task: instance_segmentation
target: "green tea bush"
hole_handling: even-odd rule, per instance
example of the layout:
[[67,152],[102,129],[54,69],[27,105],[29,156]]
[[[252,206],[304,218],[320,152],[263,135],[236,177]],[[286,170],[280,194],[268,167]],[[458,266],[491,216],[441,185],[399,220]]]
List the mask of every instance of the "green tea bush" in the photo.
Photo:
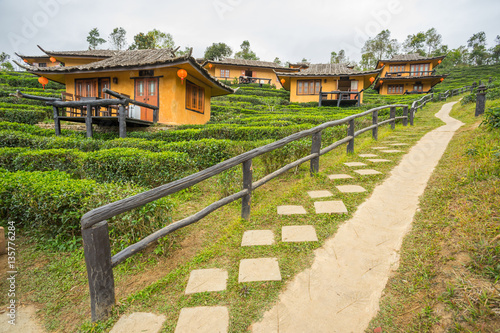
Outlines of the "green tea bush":
[[134,148],[115,148],[87,153],[84,157],[82,166],[84,178],[89,178],[94,179],[100,182],[112,182],[123,183],[131,181],[139,185],[153,187],[161,185],[183,177],[195,170],[194,164],[185,153],[169,152],[154,153]]
[[32,125],[42,121],[46,118],[46,112],[41,110],[27,110],[5,109],[0,109],[0,121],[4,121],[11,122],[28,124]]
[[14,162],[18,155],[28,150],[28,148],[14,147],[16,148],[7,148],[3,147],[5,148],[0,148],[0,168],[3,168],[9,171],[15,171]]
[[49,150],[34,150],[22,152],[13,160],[13,166],[14,170],[35,171],[50,171],[55,170],[64,171],[77,177],[80,178],[82,170],[81,171],[82,159],[85,153],[72,149],[51,149]]

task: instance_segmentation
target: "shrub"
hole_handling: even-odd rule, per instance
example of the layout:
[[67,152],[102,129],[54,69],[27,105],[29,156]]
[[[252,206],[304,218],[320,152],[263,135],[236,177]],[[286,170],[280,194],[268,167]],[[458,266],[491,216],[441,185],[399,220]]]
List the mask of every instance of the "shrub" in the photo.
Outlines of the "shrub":
[[36,150],[21,152],[13,161],[14,170],[35,171],[48,171],[55,170],[64,171],[75,176],[80,177],[81,173],[81,164],[84,153],[73,149],[52,149],[48,150]]
[[172,181],[181,178],[194,170],[194,165],[186,153],[168,152],[155,153],[133,148],[114,148],[92,152],[85,155],[82,168],[84,177],[94,179],[101,182],[127,182],[132,181],[139,185],[155,187]]
[[11,122],[28,124],[32,125],[42,121],[46,118],[46,112],[41,110],[27,110],[5,109],[0,109],[0,121],[6,121]]
[[488,109],[485,113],[485,118],[481,124],[483,124],[493,129],[500,129],[500,107],[493,107]]
[[0,148],[0,168],[3,168],[10,171],[15,171],[14,163],[13,163],[15,158],[20,154],[27,151],[29,149],[27,148],[16,147],[14,148],[7,148],[3,147],[5,148]]

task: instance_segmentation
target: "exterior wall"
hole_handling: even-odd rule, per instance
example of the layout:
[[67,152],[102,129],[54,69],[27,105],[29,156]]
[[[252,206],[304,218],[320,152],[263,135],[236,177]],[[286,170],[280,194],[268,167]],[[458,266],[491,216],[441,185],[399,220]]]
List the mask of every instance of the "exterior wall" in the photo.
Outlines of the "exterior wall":
[[[312,80],[321,79],[322,92],[333,91],[338,90],[338,83],[339,77],[307,77],[302,78],[292,77],[290,84],[290,102],[296,102],[300,103],[311,102],[319,102],[319,94],[309,95],[298,95],[297,92],[298,80]],[[358,81],[358,91],[364,89],[364,77],[360,76],[354,77],[349,77],[349,79]],[[363,92],[360,95],[360,104],[363,100]]]
[[272,69],[268,68],[251,67],[239,66],[233,66],[225,65],[213,64],[211,70],[208,65],[204,65],[211,75],[216,77],[221,81],[221,70],[230,70],[230,76],[228,79],[229,81],[233,81],[235,77],[237,80],[240,76],[244,75],[245,70],[251,70],[253,73],[253,77],[268,79],[272,79],[270,83],[275,85],[277,89],[281,89],[282,87],[281,83],[278,80],[276,75]]
[[[159,97],[159,123],[176,125],[185,124],[204,124],[210,120],[210,103],[212,92],[212,88],[197,77],[189,74],[182,84],[180,79],[177,75],[177,68],[161,68],[154,71],[154,76],[160,76],[158,89]],[[135,100],[135,89],[133,77],[139,77],[139,71],[122,71],[120,72],[110,72],[79,74],[70,74],[66,75],[66,92],[75,95],[75,79],[110,78],[110,89],[130,96]],[[186,109],[186,80],[205,88],[205,97],[204,112],[202,113]],[[118,78],[118,83],[113,83],[113,78]]]

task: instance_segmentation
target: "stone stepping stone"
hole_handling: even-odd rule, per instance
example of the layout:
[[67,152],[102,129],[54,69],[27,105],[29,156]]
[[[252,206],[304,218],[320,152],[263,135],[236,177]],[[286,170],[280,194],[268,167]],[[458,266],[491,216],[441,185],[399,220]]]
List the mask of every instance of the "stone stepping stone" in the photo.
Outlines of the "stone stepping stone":
[[200,269],[191,271],[190,275],[185,292],[185,294],[191,294],[195,293],[206,292],[219,291],[226,290],[226,286],[228,277],[228,271],[221,269]]
[[380,152],[387,153],[399,153],[403,151],[394,149],[392,150],[380,150]]
[[209,333],[218,332],[225,333],[228,331],[229,321],[229,315],[227,307],[219,306],[212,307],[204,307],[182,308],[179,317],[175,331],[175,333]]
[[357,156],[365,158],[374,157],[378,157],[378,155],[374,154],[360,154]]
[[321,190],[317,191],[311,191],[307,192],[310,197],[313,198],[320,198],[333,196],[333,195],[330,191],[326,190]]
[[307,214],[307,213],[303,206],[287,205],[283,206],[278,206],[277,209],[277,213],[280,215],[286,215],[303,214]]
[[375,163],[390,162],[391,162],[391,160],[383,159],[368,159],[368,161]]
[[388,145],[392,146],[405,146],[409,144],[406,143],[393,143]]
[[346,162],[348,163],[344,163],[344,165],[351,167],[366,166],[366,164],[361,162]]
[[274,238],[274,233],[270,230],[248,230],[250,231],[245,231],[243,235],[242,240],[241,246],[251,246],[268,245],[272,245],[275,243]]
[[110,333],[156,333],[161,331],[163,324],[167,317],[163,315],[156,315],[152,313],[136,312],[121,317],[111,330]]
[[303,226],[286,226],[282,227],[282,242],[301,242],[318,241],[317,235],[314,226],[310,225]]
[[281,276],[278,262],[277,258],[258,258],[256,259],[244,259],[240,261],[239,271],[238,282],[271,281],[277,281],[281,280]]
[[388,149],[388,147],[372,147],[372,149],[376,149],[379,150],[384,149]]
[[340,185],[338,186],[335,187],[341,192],[344,193],[357,193],[364,192],[367,190],[362,187],[358,185]]
[[383,173],[373,169],[358,169],[360,170],[355,170],[353,171],[361,175],[372,175],[381,174]]
[[346,213],[348,212],[346,207],[342,201],[322,201],[320,202],[315,202],[314,204],[316,211],[317,214],[327,213],[328,214],[336,213],[341,214]]
[[352,176],[345,174],[331,174],[333,175],[328,175],[328,178],[331,180],[342,179],[346,179],[353,178]]

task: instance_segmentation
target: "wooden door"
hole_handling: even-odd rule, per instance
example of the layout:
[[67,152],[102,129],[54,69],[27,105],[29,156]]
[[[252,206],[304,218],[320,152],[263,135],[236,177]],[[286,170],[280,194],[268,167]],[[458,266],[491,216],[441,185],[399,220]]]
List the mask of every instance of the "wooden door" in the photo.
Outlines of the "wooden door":
[[[159,82],[158,78],[145,78],[141,79],[135,79],[135,100],[152,105],[157,106],[159,105],[159,94],[158,90]],[[148,108],[141,107],[141,120],[153,121],[153,110]]]
[[[356,80],[352,80],[351,83],[351,87],[350,91],[357,92],[358,90],[358,81]],[[354,99],[355,100],[357,99],[357,95],[355,94],[351,94],[350,97],[350,99]]]

